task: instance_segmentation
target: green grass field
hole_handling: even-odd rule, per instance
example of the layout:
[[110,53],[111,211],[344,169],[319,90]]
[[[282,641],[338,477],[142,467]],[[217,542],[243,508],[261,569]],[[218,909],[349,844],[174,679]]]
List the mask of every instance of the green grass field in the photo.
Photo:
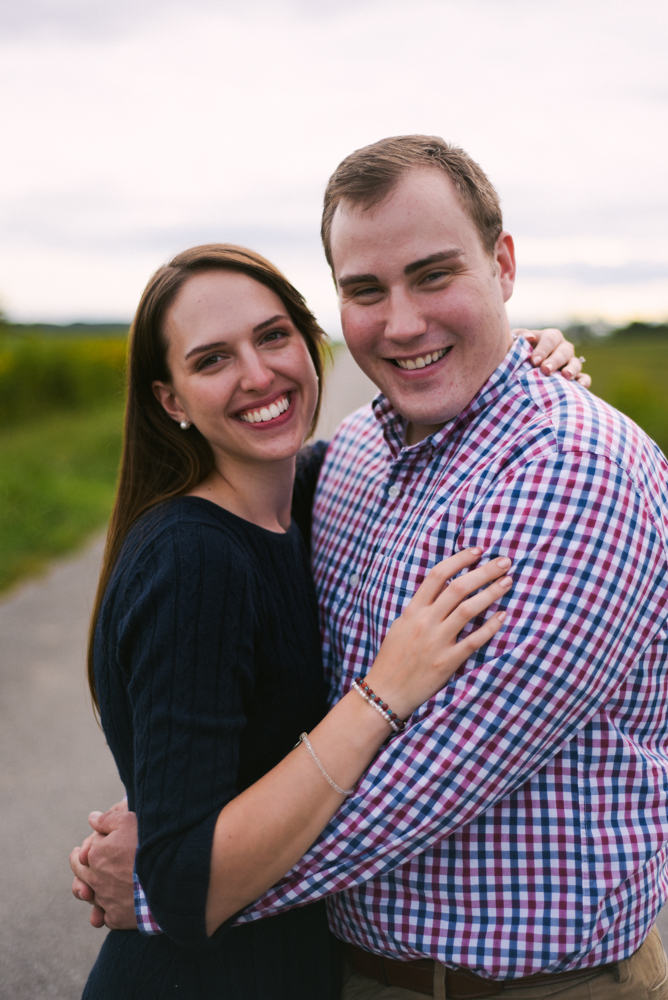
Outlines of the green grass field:
[[[122,409],[120,375],[124,354],[117,344],[83,345],[60,388],[52,386],[71,351],[71,344],[54,344],[43,351],[39,344],[16,354],[15,371],[26,369],[25,383],[18,385],[0,372],[14,392],[13,417],[19,411],[35,415],[30,421],[4,427],[0,434],[0,591],[41,570],[49,560],[79,546],[91,533],[104,527],[111,508],[121,445]],[[587,358],[585,367],[594,380],[593,392],[635,419],[668,454],[668,337],[589,341],[577,350]],[[35,370],[52,391],[41,395]],[[90,392],[94,382],[100,405],[90,406]]]
[[577,353],[586,357],[585,371],[593,378],[592,392],[629,416],[648,433],[664,452],[668,455],[668,337],[656,338],[612,338],[596,342],[588,342],[578,347]]
[[118,402],[85,412],[61,413],[0,433],[0,589],[4,589],[20,579],[38,573],[50,559],[75,548],[93,532],[103,527],[108,518],[113,500],[116,476],[120,455],[123,406]]

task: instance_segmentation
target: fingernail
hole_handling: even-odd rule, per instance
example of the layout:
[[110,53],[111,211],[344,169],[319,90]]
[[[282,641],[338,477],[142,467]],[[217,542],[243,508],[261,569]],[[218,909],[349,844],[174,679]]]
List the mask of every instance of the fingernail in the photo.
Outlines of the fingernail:
[[82,895],[80,891],[78,891],[77,894],[78,898],[82,901],[83,901],[83,899]]
[[547,371],[549,374],[552,370],[553,366],[548,362],[547,361],[544,365],[544,367]]
[[99,811],[94,811],[89,814],[89,822],[92,820],[96,820],[103,814]]
[[479,547],[471,547],[469,550],[471,554],[478,555],[482,553],[482,549]]
[[564,378],[568,380],[571,380],[573,376],[572,377],[572,373],[568,370],[564,370],[562,373]]
[[501,622],[503,622],[507,615],[507,612],[503,611],[497,613],[497,619]]
[[511,565],[511,560],[507,557],[502,557],[497,560],[497,565],[501,568],[505,568]]
[[504,589],[510,586],[513,582],[512,576],[507,576],[499,581],[499,585]]
[[532,360],[533,364],[537,366],[540,365],[543,360],[542,356],[538,355],[537,355],[532,358]]

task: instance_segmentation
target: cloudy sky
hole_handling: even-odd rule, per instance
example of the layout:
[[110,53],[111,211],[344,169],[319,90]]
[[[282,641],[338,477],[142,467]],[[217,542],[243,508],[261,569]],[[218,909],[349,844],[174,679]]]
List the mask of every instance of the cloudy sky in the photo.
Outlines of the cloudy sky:
[[271,0],[2,0],[0,15],[0,305],[12,319],[58,321],[128,319],[149,274],[174,252],[196,243],[219,239],[244,243],[270,256],[304,292],[328,330],[336,332],[336,301],[317,235],[322,191],[331,170],[349,151],[383,136],[411,132],[438,134],[463,146],[482,164],[501,193],[507,227],[516,236],[520,275],[510,314],[517,323],[601,318],[612,321],[668,317],[668,3],[658,0]]

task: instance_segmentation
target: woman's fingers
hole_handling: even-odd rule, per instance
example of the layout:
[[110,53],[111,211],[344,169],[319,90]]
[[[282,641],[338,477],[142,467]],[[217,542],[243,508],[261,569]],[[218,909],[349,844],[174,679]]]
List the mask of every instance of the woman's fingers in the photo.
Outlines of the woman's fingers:
[[579,359],[580,358],[573,357],[561,370],[560,374],[569,381],[577,377],[580,373],[582,369],[582,364]]
[[576,381],[580,384],[585,388],[588,389],[591,387],[592,381],[591,377],[587,373],[582,373],[576,377]]
[[492,582],[477,594],[461,602],[449,613],[443,619],[452,640],[462,630],[465,625],[492,604],[498,601],[511,589],[513,582],[512,576],[505,575],[500,579]]
[[[542,373],[548,375],[561,369],[570,362],[574,355],[574,347],[569,341],[561,341],[555,348],[544,360],[540,362],[540,369]],[[532,357],[540,358],[540,342]]]
[[548,364],[551,372],[562,367],[574,354],[573,344],[565,340],[561,331],[556,328],[548,328],[541,331],[516,331],[535,346],[531,356],[531,363],[536,366]]
[[[461,551],[437,564],[432,568],[416,591],[408,607],[417,608],[432,604],[445,588],[447,583],[462,570],[476,562],[482,554],[482,549],[478,547],[472,547]],[[472,586],[472,590],[477,588]]]
[[451,581],[436,597],[433,603],[434,610],[439,620],[448,616],[472,593],[494,580],[506,574],[512,565],[511,560],[505,556],[491,560]]
[[488,642],[501,627],[507,615],[505,611],[496,613],[484,622],[482,626],[472,632],[454,646],[454,660],[457,668],[468,659],[471,655]]

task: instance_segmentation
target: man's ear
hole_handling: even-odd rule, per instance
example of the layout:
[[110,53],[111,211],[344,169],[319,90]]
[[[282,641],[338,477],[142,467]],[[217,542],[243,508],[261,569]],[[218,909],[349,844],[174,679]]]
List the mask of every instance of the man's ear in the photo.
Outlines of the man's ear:
[[173,388],[167,383],[157,380],[151,383],[154,394],[169,416],[177,422],[189,419],[175,394]]
[[507,231],[502,231],[496,242],[494,250],[494,257],[497,276],[501,286],[504,303],[509,300],[513,292],[516,270],[514,243],[512,236]]

